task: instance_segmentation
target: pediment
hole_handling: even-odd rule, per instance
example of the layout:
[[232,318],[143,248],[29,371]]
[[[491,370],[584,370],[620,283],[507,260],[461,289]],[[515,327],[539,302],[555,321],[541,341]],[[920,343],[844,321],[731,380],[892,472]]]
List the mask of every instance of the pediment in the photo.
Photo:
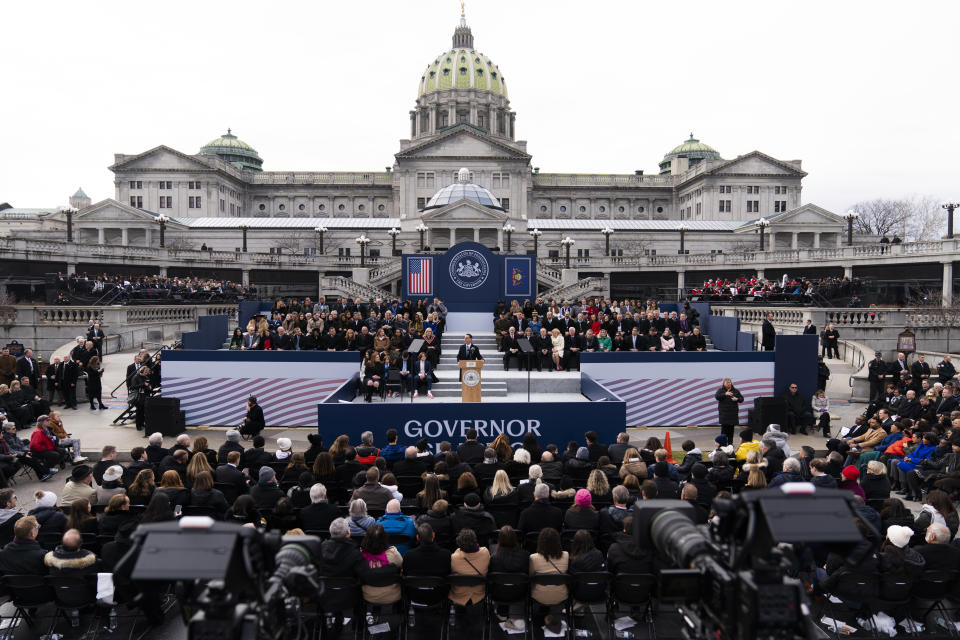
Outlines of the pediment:
[[713,168],[708,172],[712,175],[778,176],[802,177],[807,174],[793,164],[779,160],[758,151],[753,152],[725,162]]
[[821,225],[825,224],[838,225],[844,224],[844,219],[840,216],[814,204],[806,204],[799,207],[781,214],[772,217],[770,221],[777,225],[784,224],[814,224]]
[[[113,199],[107,199],[86,207],[75,214],[74,218],[77,223],[83,225],[91,223],[110,222],[156,222],[156,215],[149,212],[134,208]],[[167,224],[171,227],[183,227],[172,220]]]
[[112,171],[151,170],[212,170],[210,166],[198,158],[183,153],[171,148],[162,145],[137,155],[125,157],[110,167]]
[[442,134],[424,142],[410,147],[395,155],[397,159],[428,158],[456,158],[460,159],[479,158],[508,158],[530,160],[530,155],[524,152],[489,137],[472,127],[465,125],[459,125]]
[[425,212],[421,217],[424,222],[479,222],[488,223],[493,222],[504,223],[509,217],[503,212],[488,208],[468,200],[460,200],[441,208]]

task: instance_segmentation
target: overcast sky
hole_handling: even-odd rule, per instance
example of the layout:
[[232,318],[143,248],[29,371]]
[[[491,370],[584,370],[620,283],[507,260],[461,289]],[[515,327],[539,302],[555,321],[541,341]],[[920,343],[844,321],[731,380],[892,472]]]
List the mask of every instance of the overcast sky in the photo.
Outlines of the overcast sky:
[[[756,149],[781,159],[803,159],[804,199],[840,213],[857,200],[920,194],[960,200],[960,81],[960,2],[642,2],[471,0],[465,9],[478,48],[500,66],[517,116],[517,133],[543,172],[655,172],[664,153],[693,133],[728,159]],[[259,151],[266,170],[381,170],[392,163],[399,139],[409,135],[409,114],[424,67],[448,48],[460,14],[457,1],[235,2],[5,2],[1,3],[0,200],[22,207],[60,205],[80,186],[96,201],[114,195],[113,176],[107,169],[116,153],[137,154],[161,143],[190,154],[228,128]]]

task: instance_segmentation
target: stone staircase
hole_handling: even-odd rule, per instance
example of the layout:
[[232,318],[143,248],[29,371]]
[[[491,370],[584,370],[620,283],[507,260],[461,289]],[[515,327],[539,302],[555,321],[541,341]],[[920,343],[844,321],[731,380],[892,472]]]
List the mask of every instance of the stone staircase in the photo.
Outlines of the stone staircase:
[[[433,385],[433,394],[438,397],[459,397],[461,393],[461,384],[459,380],[459,367],[457,363],[456,356],[463,339],[463,334],[449,332],[441,338],[441,357],[435,374],[441,381]],[[493,372],[503,372],[502,357],[497,351],[495,338],[492,331],[486,332],[472,332],[473,342],[479,349],[485,360],[483,370],[482,393],[484,397],[503,397],[507,395],[507,381],[502,379],[494,379],[486,374]]]

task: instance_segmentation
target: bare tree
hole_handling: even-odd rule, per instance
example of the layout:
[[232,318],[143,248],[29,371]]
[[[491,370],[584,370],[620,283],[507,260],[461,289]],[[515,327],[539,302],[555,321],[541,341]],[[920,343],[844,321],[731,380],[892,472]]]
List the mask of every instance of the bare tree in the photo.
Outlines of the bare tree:
[[856,233],[891,237],[895,236],[910,241],[925,241],[934,240],[942,236],[942,231],[945,221],[941,214],[937,200],[931,196],[910,195],[899,199],[888,199],[880,198],[856,203],[850,208],[860,214],[855,224]]
[[192,250],[196,248],[196,244],[185,237],[184,233],[180,233],[166,242],[166,248],[176,251],[181,250]]
[[298,233],[285,234],[281,235],[276,241],[276,246],[282,249],[286,253],[298,253],[302,252],[302,247],[304,246],[305,236],[303,233],[297,232]]

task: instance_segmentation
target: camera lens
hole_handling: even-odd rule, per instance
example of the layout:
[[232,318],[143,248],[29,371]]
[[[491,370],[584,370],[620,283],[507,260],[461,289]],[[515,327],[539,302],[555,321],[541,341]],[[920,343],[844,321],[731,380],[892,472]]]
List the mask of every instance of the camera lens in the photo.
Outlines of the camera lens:
[[651,525],[651,537],[657,549],[672,559],[677,566],[684,567],[688,566],[692,560],[698,556],[709,552],[709,543],[706,537],[686,515],[677,511],[663,511],[655,516]]

